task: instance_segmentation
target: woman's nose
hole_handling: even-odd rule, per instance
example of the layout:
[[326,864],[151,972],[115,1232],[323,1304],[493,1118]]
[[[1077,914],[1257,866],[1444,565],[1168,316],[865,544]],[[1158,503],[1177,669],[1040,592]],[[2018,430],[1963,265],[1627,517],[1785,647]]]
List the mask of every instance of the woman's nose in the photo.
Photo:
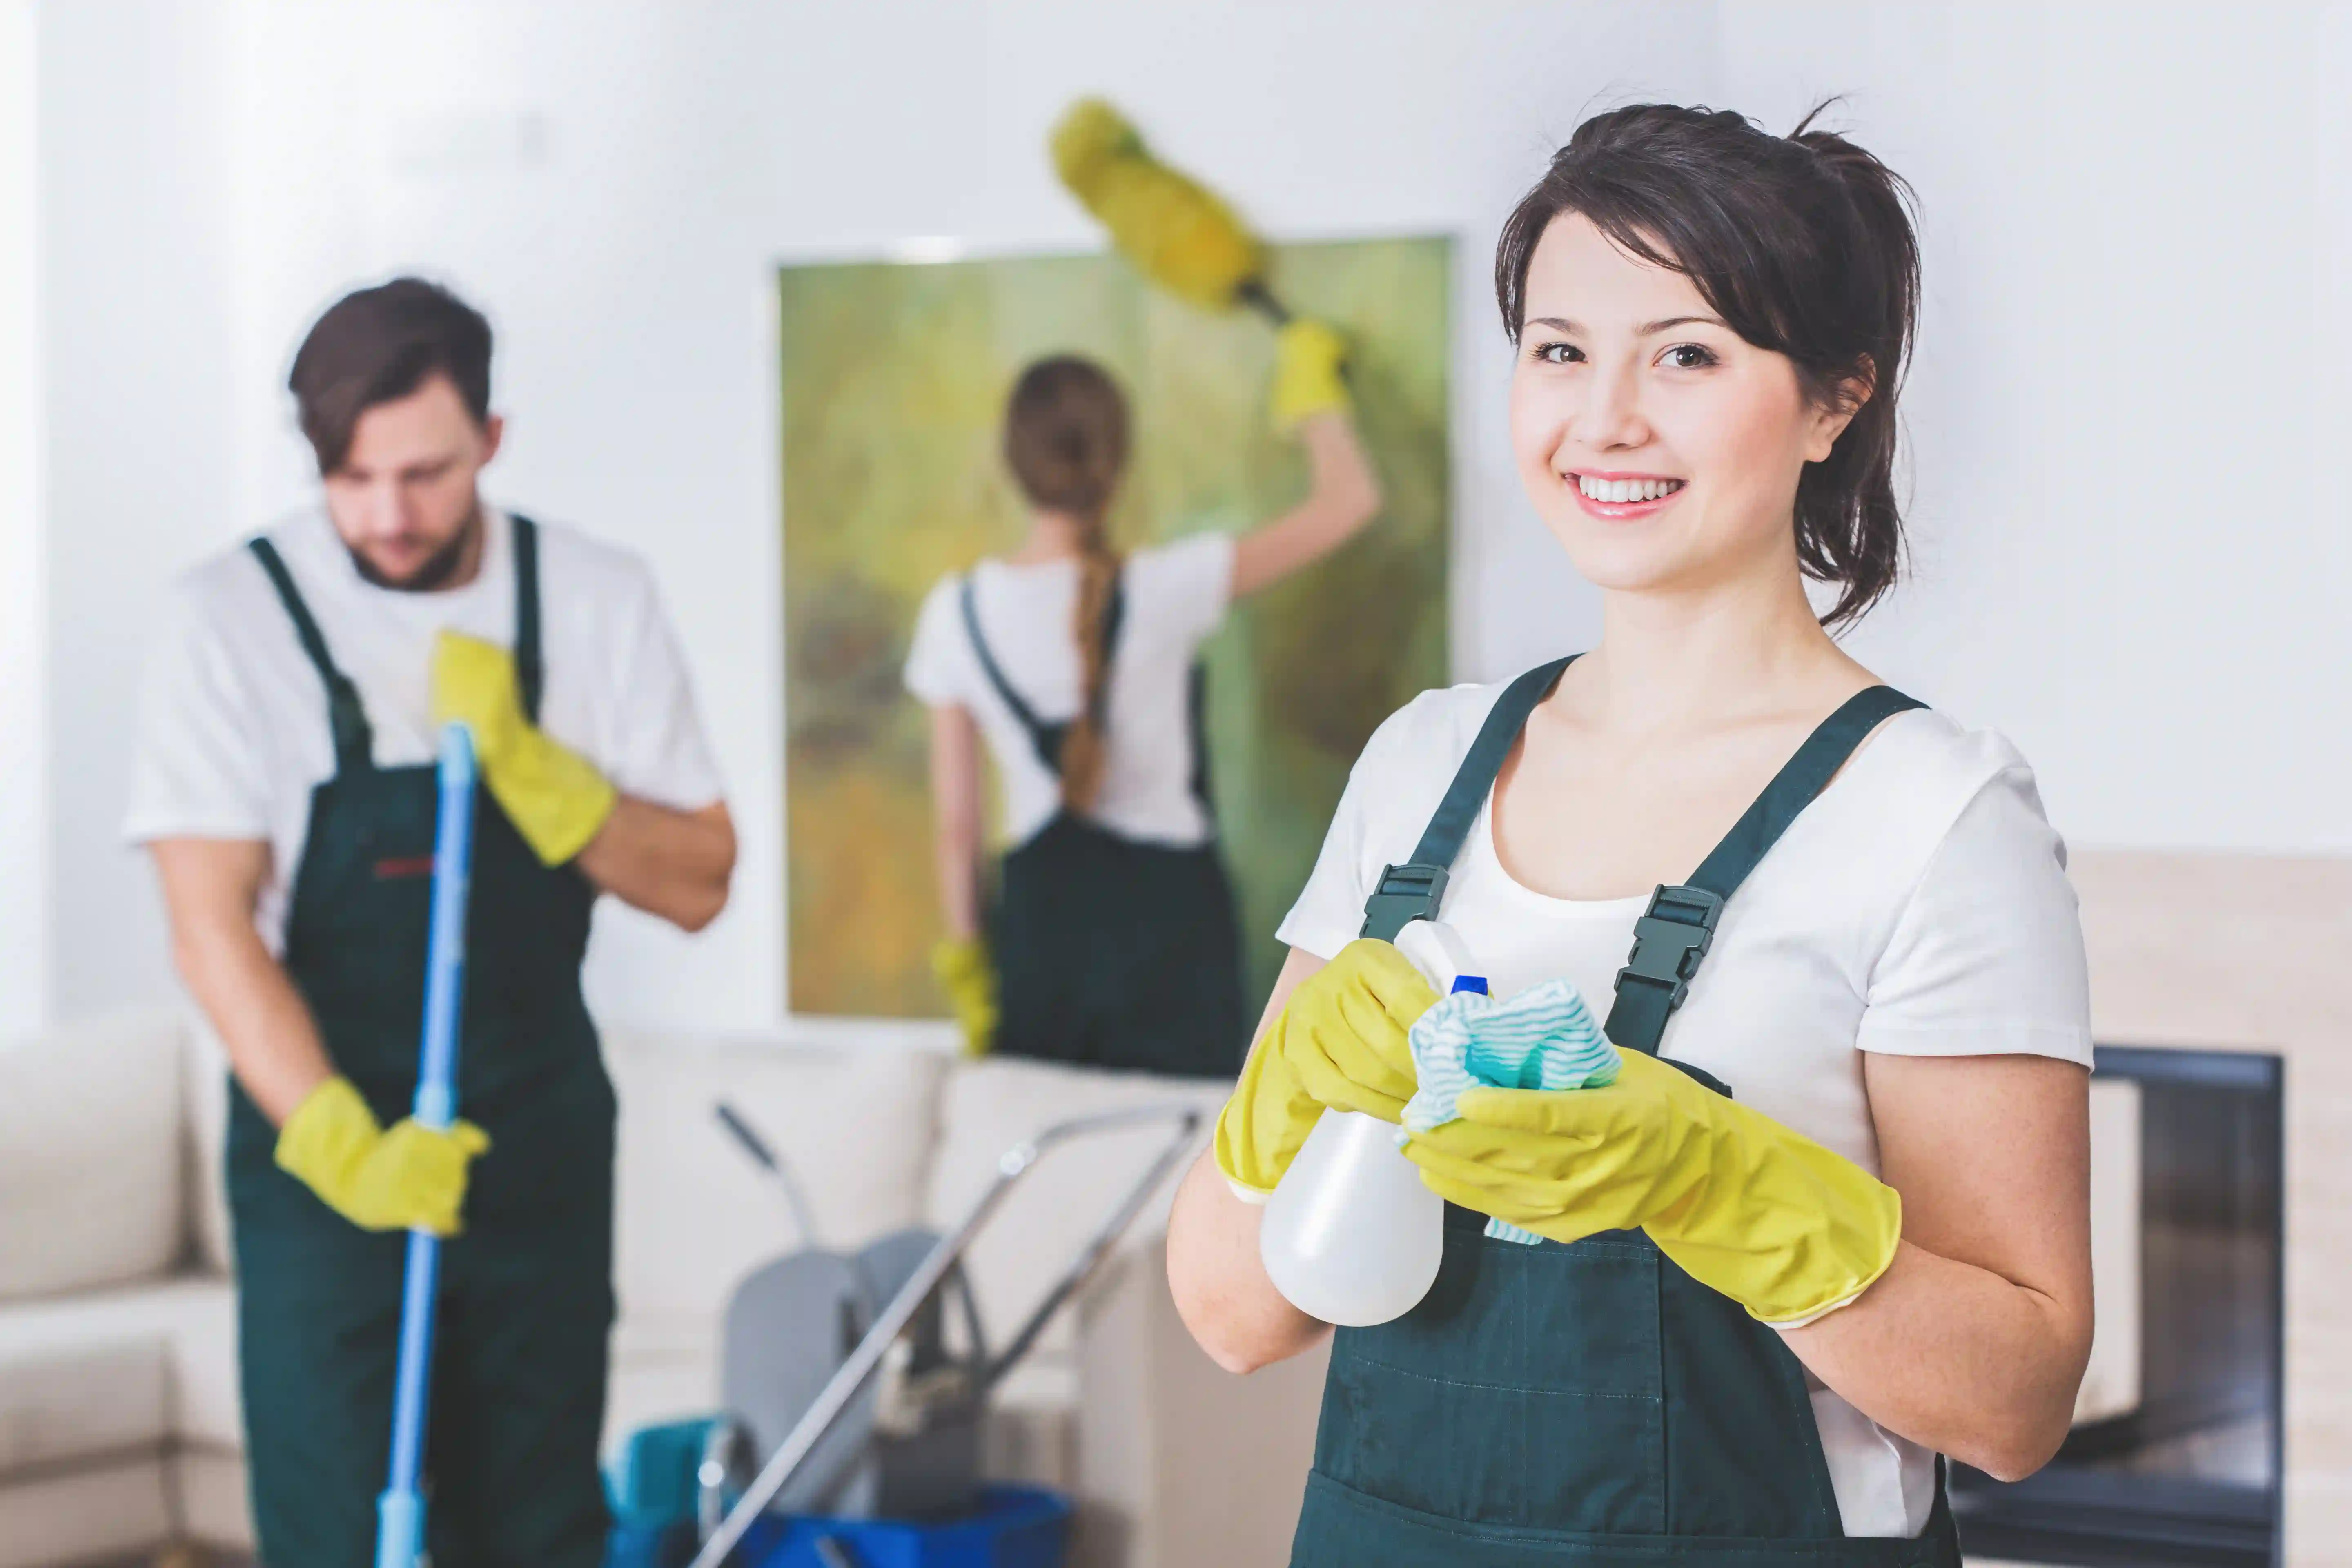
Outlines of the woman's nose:
[[1581,443],[1591,448],[1620,448],[1638,446],[1647,439],[1647,430],[1640,414],[1638,379],[1632,366],[1599,370],[1586,380],[1587,395],[1581,407],[1576,411],[1574,434]]

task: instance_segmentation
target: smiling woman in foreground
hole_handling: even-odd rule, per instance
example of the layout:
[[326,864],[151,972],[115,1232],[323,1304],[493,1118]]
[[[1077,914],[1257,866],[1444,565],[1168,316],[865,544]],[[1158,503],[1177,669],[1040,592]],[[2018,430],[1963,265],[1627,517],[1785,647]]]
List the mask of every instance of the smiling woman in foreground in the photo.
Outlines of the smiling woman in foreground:
[[[1514,456],[1536,511],[1604,600],[1600,642],[1507,684],[1428,692],[1387,721],[1360,758],[1314,873],[1279,933],[1292,950],[1215,1144],[1180,1192],[1168,1247],[1176,1302],[1202,1347],[1236,1373],[1300,1353],[1329,1331],[1276,1292],[1258,1259],[1259,1205],[1326,1106],[1397,1118],[1415,1082],[1407,1031],[1436,998],[1385,942],[1358,936],[1390,866],[1433,858],[1450,873],[1423,912],[1455,928],[1502,999],[1556,977],[1573,981],[1622,1058],[1614,1082],[1591,1089],[1475,1089],[1405,1151],[1449,1204],[1444,1266],[1428,1297],[1396,1322],[1339,1331],[1294,1564],[1820,1564],[1958,1568],[1937,1454],[2012,1479],[2039,1468],[2063,1439],[2092,1333],[2086,1178],[2087,986],[2074,900],[2028,766],[2011,744],[1894,693],[1832,640],[1892,586],[1901,556],[1895,407],[1918,302],[1918,255],[1899,179],[1857,145],[1819,130],[1775,138],[1733,113],[1642,105],[1589,120],[1506,224],[1496,258],[1497,298],[1518,355],[1510,395]],[[1542,1238],[1485,1235],[1487,1215]]]

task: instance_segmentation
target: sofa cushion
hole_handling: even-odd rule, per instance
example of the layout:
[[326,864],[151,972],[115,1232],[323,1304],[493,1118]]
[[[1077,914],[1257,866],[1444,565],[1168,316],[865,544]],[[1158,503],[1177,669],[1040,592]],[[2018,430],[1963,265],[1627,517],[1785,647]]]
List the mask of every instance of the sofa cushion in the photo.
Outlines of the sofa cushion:
[[[961,1221],[996,1175],[999,1161],[1009,1149],[1058,1121],[1105,1111],[1163,1103],[1195,1107],[1204,1113],[1196,1142],[1205,1145],[1231,1085],[1213,1080],[1182,1079],[1076,1068],[1015,1058],[997,1058],[957,1067],[943,1091],[943,1134],[934,1159],[926,1205],[928,1223],[943,1231]],[[986,1329],[1001,1346],[1049,1291],[1114,1205],[1141,1175],[1174,1130],[1158,1123],[1091,1136],[1055,1148],[1023,1177],[975,1241],[966,1260]],[[1137,1221],[1134,1235],[1163,1230],[1181,1163]],[[1064,1311],[1039,1342],[1043,1351],[1066,1353],[1075,1339],[1068,1312]]]
[[207,1545],[249,1554],[255,1543],[249,1504],[247,1470],[241,1455],[191,1447],[173,1454],[166,1465],[182,1533]]
[[56,1568],[59,1564],[120,1561],[165,1543],[173,1531],[164,1461],[159,1455],[134,1458],[13,1481],[0,1479],[0,1568]]
[[0,1300],[106,1286],[159,1274],[175,1265],[184,1248],[179,1026],[169,1013],[140,1012],[114,1015],[0,1045]]
[[159,1335],[102,1335],[52,1344],[12,1345],[0,1339],[0,1477],[73,1461],[160,1449],[168,1435],[168,1376],[165,1347]]
[[616,1281],[623,1316],[647,1327],[715,1325],[736,1282],[759,1264],[806,1245],[774,1180],[754,1164],[719,1124],[712,1110],[721,1098],[730,1102],[793,1167],[813,1209],[821,1245],[849,1247],[919,1220],[944,1058],[937,1053],[887,1044],[845,1048],[791,1044],[774,1038],[727,1039],[617,1030],[607,1037],[606,1052],[620,1101]]
[[[235,1450],[242,1445],[233,1290],[226,1281],[211,1277],[183,1276],[136,1286],[43,1300],[0,1303],[0,1475],[16,1467],[170,1439]],[[67,1404],[54,1403],[61,1388]]]

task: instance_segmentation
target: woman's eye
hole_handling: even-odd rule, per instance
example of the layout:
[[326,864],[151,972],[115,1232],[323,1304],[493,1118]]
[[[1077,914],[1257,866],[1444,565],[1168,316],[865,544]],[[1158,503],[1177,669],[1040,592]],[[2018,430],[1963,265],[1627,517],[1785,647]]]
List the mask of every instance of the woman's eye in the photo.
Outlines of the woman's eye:
[[1673,345],[1661,357],[1661,362],[1671,368],[1681,369],[1696,369],[1708,367],[1718,363],[1717,357],[1708,348],[1694,343]]
[[1584,357],[1580,350],[1570,344],[1563,342],[1552,342],[1540,345],[1535,350],[1535,357],[1543,363],[1562,364],[1582,361]]

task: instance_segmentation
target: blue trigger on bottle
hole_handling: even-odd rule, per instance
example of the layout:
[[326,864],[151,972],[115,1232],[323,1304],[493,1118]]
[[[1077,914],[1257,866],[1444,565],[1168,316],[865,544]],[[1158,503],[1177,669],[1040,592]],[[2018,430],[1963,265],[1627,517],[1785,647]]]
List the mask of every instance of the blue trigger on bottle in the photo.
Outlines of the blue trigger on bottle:
[[1486,978],[1481,975],[1461,974],[1455,977],[1451,987],[1451,993],[1473,992],[1481,994],[1489,994],[1489,989]]

